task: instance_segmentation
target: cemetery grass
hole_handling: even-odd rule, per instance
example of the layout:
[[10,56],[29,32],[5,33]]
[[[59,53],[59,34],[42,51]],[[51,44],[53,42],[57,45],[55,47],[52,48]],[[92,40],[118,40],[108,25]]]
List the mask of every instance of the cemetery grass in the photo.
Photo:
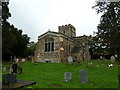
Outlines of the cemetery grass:
[[[34,65],[30,62],[26,63],[22,63],[19,65],[21,65],[23,69],[23,73],[22,74],[18,74],[17,77],[18,79],[22,80],[35,81],[36,83],[35,85],[31,85],[24,88],[118,88],[118,68],[116,67],[108,67],[107,65],[113,62],[109,61],[99,61],[95,60],[93,61],[87,61],[81,62],[81,64],[74,63],[73,65],[71,64],[52,63],[37,63],[37,65]],[[81,84],[79,80],[79,70],[80,70],[83,69],[87,70],[88,74],[88,83],[86,84]],[[71,72],[72,74],[72,80],[69,82],[64,82],[64,72]],[[93,66],[91,67],[86,67],[88,62],[92,62],[93,64]],[[112,64],[117,65],[117,63],[114,63]],[[99,67],[96,67],[96,65],[99,65]]]

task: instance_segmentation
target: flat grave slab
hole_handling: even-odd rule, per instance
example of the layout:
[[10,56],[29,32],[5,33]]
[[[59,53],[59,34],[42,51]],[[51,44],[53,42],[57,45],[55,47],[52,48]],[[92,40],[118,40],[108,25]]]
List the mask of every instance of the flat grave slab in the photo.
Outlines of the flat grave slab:
[[2,85],[2,88],[12,88],[17,89],[18,88],[22,88],[26,86],[35,84],[37,83],[33,81],[21,80],[17,80],[17,82],[9,85]]

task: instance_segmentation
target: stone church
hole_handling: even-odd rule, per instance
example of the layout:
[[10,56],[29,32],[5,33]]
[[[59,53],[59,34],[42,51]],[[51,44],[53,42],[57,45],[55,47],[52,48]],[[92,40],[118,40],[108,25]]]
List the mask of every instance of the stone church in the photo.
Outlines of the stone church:
[[89,61],[91,57],[90,58],[89,48],[87,42],[87,37],[85,35],[83,36],[76,37],[76,30],[74,26],[70,24],[66,25],[64,25],[58,27],[58,32],[49,31],[43,34],[38,37],[38,41],[36,45],[36,47],[34,53],[34,61],[41,62],[51,62],[60,63],[64,63],[68,62],[68,57],[71,56],[74,62],[78,62],[87,60],[88,61]]

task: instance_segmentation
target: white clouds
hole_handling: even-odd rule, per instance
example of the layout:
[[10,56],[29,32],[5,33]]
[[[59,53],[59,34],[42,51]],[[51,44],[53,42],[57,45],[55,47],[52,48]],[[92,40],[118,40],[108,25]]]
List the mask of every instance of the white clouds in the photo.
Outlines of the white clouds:
[[12,18],[9,19],[11,23],[13,23],[16,27],[21,28],[25,31],[23,32],[26,33],[30,36],[32,40],[37,41],[37,37],[50,29],[56,31],[58,31],[58,25],[62,25],[70,23],[74,25],[77,31],[77,35],[81,35],[86,34],[86,35],[93,34],[93,30],[94,32],[96,29],[96,27],[99,22],[99,20],[100,16],[96,16],[95,13],[97,12],[91,8],[94,4],[94,0],[57,0],[11,0],[10,5],[10,11],[12,15]]

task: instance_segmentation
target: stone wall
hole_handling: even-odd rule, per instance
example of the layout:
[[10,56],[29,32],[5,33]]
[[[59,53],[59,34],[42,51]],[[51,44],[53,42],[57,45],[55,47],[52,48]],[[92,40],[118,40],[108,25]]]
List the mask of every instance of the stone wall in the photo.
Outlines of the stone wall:
[[72,53],[72,55],[71,55],[73,58],[74,62],[79,62],[83,61],[83,56],[82,52],[78,53]]
[[72,55],[71,54],[71,51],[74,46],[74,42],[67,39],[68,38],[63,38],[63,40],[64,41],[60,42],[60,56],[62,62],[64,62],[62,63],[67,62],[68,56]]
[[[79,46],[81,47],[81,51],[79,52],[81,55],[76,54],[76,55],[78,55],[79,58],[80,58],[80,60],[82,60],[82,61],[89,61],[91,59],[90,53],[89,53],[89,46],[88,45],[87,37],[86,36],[76,37],[74,38],[74,42],[75,44],[74,44],[74,47]],[[83,58],[81,59],[81,57]],[[74,54],[75,55],[75,54]]]
[[[48,61],[55,62],[60,62],[60,54],[59,50],[60,52],[59,47],[59,37],[55,37],[51,36],[53,37],[47,36],[39,40],[38,41],[38,42],[36,46],[35,52],[34,59],[40,62],[44,62]],[[45,52],[45,40],[48,38],[53,38],[54,40],[54,44],[55,48],[54,46],[54,51]]]
[[[35,53],[34,58],[36,60],[40,62],[45,62],[47,61],[56,62],[60,63],[59,62],[63,63],[67,62],[68,56],[72,56],[74,61],[78,62],[82,61],[87,60],[87,61],[91,59],[90,57],[89,48],[87,43],[87,39],[83,36],[81,37],[77,37],[72,40],[73,39],[69,40],[71,39],[68,40],[68,38],[62,37],[49,36],[45,36],[44,38],[39,39],[36,45]],[[53,38],[54,40],[54,51],[45,52],[45,40],[48,38]],[[79,46],[81,47],[80,51],[77,53],[71,53],[71,52],[77,45],[77,47]]]

